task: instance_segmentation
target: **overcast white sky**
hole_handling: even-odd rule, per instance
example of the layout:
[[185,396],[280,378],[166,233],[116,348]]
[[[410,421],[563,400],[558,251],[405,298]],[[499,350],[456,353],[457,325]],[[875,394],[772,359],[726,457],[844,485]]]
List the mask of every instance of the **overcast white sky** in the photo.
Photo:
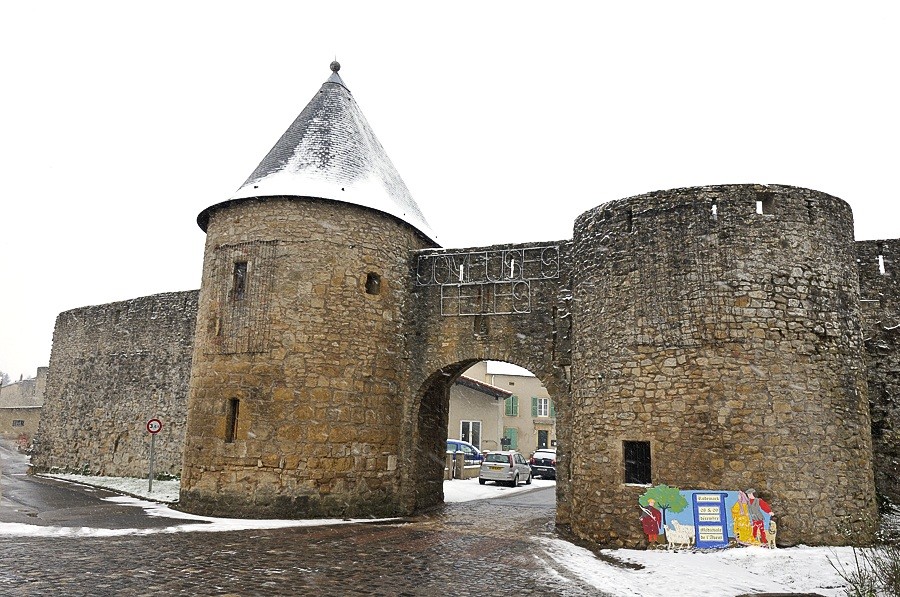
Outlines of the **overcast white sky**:
[[80,2],[4,3],[0,11],[0,53],[3,57],[0,126],[2,288],[0,292],[0,370],[29,377],[49,361],[54,320],[64,310],[199,286],[204,236],[194,221],[200,210],[231,197],[330,74],[329,63],[337,56],[341,74],[439,239],[447,247],[571,238],[574,218],[603,202],[660,189],[722,183],[778,183],[808,187],[841,197],[854,208],[857,239],[900,238],[900,208],[896,207],[900,98],[897,81],[900,40],[900,4],[893,2],[639,2],[629,3],[463,2],[456,3],[394,2]]

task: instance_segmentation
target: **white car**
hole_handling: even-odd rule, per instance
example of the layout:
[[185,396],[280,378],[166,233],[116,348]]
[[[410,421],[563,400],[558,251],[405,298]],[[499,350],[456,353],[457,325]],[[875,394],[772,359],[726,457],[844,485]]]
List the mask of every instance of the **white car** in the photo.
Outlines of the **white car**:
[[531,483],[532,475],[528,461],[517,451],[499,451],[485,454],[479,474],[479,483],[483,485],[489,480],[494,481],[498,484],[505,483],[512,487],[516,487],[521,480],[527,485]]

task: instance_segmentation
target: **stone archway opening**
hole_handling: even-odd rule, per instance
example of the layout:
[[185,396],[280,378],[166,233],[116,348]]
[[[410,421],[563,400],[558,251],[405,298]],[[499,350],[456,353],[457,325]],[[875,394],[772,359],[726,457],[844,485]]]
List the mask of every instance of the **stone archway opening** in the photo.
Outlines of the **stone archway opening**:
[[[527,369],[508,362],[465,360],[443,367],[428,378],[421,393],[415,432],[415,456],[416,510],[428,509],[444,503],[444,481],[452,478],[463,481],[472,479],[472,489],[477,488],[478,466],[470,463],[462,470],[450,467],[446,449],[446,440],[460,440],[470,443],[482,452],[516,450],[528,461],[538,449],[555,450],[557,445],[556,400],[537,376]],[[540,476],[541,480],[552,485],[556,477],[545,469]]]

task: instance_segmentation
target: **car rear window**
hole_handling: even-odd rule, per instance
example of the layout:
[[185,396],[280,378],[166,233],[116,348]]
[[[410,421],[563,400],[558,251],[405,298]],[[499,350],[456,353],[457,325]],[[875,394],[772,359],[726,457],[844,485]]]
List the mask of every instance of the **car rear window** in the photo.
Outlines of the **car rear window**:
[[509,459],[507,455],[499,453],[491,453],[486,456],[486,462],[500,463],[509,464]]
[[533,456],[535,458],[541,458],[556,459],[556,453],[547,451],[536,451]]

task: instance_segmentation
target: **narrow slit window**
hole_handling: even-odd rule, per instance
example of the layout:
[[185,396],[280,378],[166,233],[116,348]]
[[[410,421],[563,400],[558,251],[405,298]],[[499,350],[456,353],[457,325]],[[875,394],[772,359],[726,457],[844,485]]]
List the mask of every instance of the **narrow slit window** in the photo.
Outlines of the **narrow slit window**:
[[633,214],[632,210],[628,210],[626,214],[626,232],[630,233],[633,232]]
[[475,315],[473,323],[473,334],[477,337],[486,337],[489,332],[488,324],[488,320],[486,316],[482,314],[477,314],[479,315]]
[[379,295],[381,290],[381,277],[377,273],[371,272],[367,274],[365,286],[365,290],[367,294],[374,295]]
[[239,399],[233,398],[228,401],[226,417],[226,428],[225,443],[233,443],[235,440],[237,430],[239,411]]
[[650,441],[623,441],[623,448],[625,483],[632,484],[651,484],[651,466]]
[[711,219],[715,221],[715,220],[717,220],[718,211],[717,204],[718,203],[714,202],[711,205]]
[[886,271],[885,269],[884,256],[882,255],[878,255],[878,262],[879,272],[881,275],[885,275]]
[[234,300],[242,300],[245,298],[247,283],[247,269],[248,263],[245,261],[240,261],[234,263],[233,282],[233,296]]

